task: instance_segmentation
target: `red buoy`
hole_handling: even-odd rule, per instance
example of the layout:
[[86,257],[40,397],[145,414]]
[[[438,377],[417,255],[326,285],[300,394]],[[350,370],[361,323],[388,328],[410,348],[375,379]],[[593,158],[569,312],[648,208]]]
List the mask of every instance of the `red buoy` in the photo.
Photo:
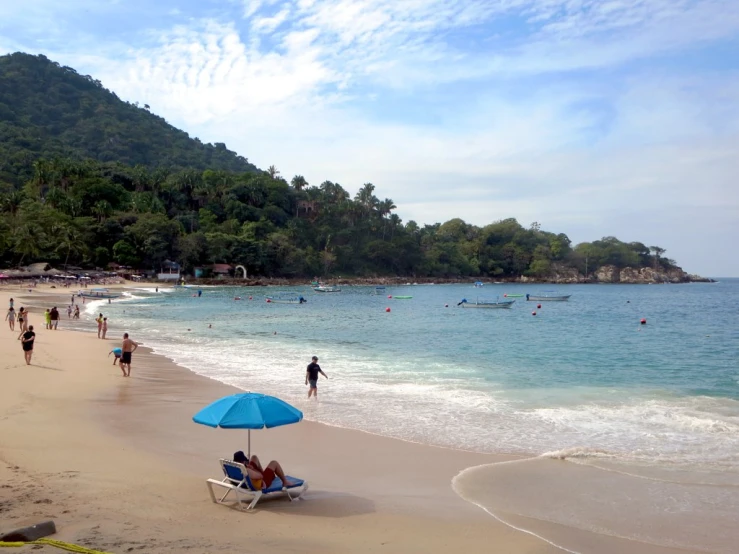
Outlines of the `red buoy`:
[[445,308],[448,308],[448,304],[445,304]]
[[537,304],[537,308],[540,309],[541,309],[542,305],[541,307],[541,304]]
[[388,295],[387,298],[390,299],[392,298],[392,295]]
[[646,318],[642,318],[640,321],[640,323],[641,325],[645,325],[647,322]]
[[386,307],[385,312],[389,312],[387,313],[391,312],[391,308],[390,307]]
[[269,299],[266,299],[267,304],[268,303],[271,303],[271,299],[267,298]]
[[249,300],[252,300],[253,299],[252,296],[249,296]]
[[507,292],[505,295],[504,293],[504,297],[507,297]]
[[536,316],[537,314],[536,310],[535,312],[534,310],[532,313],[532,316]]

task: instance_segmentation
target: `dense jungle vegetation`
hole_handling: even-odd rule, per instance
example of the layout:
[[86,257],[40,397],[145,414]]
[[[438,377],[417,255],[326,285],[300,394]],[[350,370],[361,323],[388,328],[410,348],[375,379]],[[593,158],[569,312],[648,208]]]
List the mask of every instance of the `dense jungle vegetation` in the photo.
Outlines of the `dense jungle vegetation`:
[[664,250],[637,242],[624,243],[612,237],[573,246],[566,234],[543,231],[536,222],[525,228],[512,218],[479,227],[457,219],[425,226],[401,220],[391,199],[377,197],[375,186],[366,182],[353,198],[340,184],[328,181],[312,186],[299,174],[286,181],[274,166],[263,172],[221,144],[205,144],[170,125],[144,107],[122,101],[95,80],[40,56],[17,54],[0,57],[0,266],[22,265],[35,261],[103,268],[113,261],[134,268],[158,269],[164,260],[176,260],[187,270],[214,263],[244,264],[251,275],[295,277],[321,275],[398,275],[440,277],[547,277],[555,269],[576,268],[581,274],[606,264],[622,267],[672,267],[675,263],[663,257]]

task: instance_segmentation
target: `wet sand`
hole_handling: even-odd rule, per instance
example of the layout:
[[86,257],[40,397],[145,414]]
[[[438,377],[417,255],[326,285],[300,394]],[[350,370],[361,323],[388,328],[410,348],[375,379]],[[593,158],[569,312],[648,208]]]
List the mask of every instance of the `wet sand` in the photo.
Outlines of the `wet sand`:
[[[554,485],[563,476],[576,491],[558,505],[563,514],[573,510],[590,492],[587,484],[558,471],[566,463],[547,459],[548,478],[513,492],[516,502],[496,503],[496,514],[507,526],[480,508],[491,497],[506,498],[517,485],[536,477],[523,462],[507,466],[498,484],[511,486],[495,490],[483,469],[478,482],[474,469],[463,474],[455,485],[468,501],[453,490],[452,480],[464,469],[517,459],[513,456],[486,455],[426,446],[310,422],[251,433],[251,446],[263,461],[278,458],[288,473],[308,480],[311,486],[304,501],[266,500],[251,514],[211,503],[204,479],[221,477],[217,459],[247,448],[247,431],[211,429],[192,423],[191,416],[209,402],[238,390],[194,373],[140,347],[134,355],[131,378],[124,378],[106,353],[119,344],[123,322],[112,321],[107,341],[98,340],[94,333],[67,331],[66,307],[70,292],[37,289],[26,299],[32,306],[55,305],[65,309],[59,332],[43,329],[43,310],[34,309],[30,318],[38,334],[32,367],[25,366],[16,334],[3,327],[0,333],[0,478],[0,530],[21,522],[51,517],[57,521],[59,539],[117,553],[130,551],[161,552],[444,552],[561,553],[558,543],[575,552],[663,554],[667,552],[689,552],[615,537],[526,516],[544,498],[557,494]],[[13,291],[0,293],[0,306],[6,307],[8,296],[15,296],[17,310],[23,300]],[[95,331],[95,324],[84,317],[80,325]]]
[[[211,503],[204,479],[219,477],[218,459],[246,447],[246,432],[216,430],[194,424],[190,418],[199,408],[235,389],[192,373],[140,348],[134,355],[131,378],[126,379],[106,356],[121,335],[117,323],[110,333],[116,340],[100,340],[92,333],[65,330],[66,312],[57,332],[44,329],[42,311],[32,310],[31,319],[37,334],[32,366],[25,366],[19,341],[5,326],[0,331],[0,475],[0,531],[24,522],[54,518],[59,531],[55,538],[112,552],[219,552],[445,552],[452,548],[472,552],[489,552],[492,543],[499,552],[555,553],[559,549],[491,520],[485,513],[458,497],[451,488],[451,479],[463,468],[501,458],[428,447],[308,422],[252,433],[252,449],[264,459],[278,458],[289,473],[307,479],[311,485],[304,501],[266,500],[251,514]],[[0,293],[0,306],[14,295],[16,310],[25,301],[14,291]],[[27,300],[32,304],[43,303],[41,287]],[[59,298],[69,297],[63,289]]]

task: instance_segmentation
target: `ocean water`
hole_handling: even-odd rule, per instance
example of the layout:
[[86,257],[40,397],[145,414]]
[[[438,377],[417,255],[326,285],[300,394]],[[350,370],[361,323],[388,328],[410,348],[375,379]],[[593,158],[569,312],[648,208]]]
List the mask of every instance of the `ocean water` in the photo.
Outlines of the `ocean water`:
[[[663,489],[665,500],[686,494],[681,513],[699,511],[714,522],[722,519],[712,511],[739,508],[739,279],[727,279],[715,284],[663,285],[560,285],[558,292],[572,295],[570,302],[528,302],[519,297],[511,310],[469,310],[455,306],[463,298],[492,300],[507,294],[537,293],[544,287],[501,284],[475,288],[470,284],[387,287],[382,295],[372,287],[344,287],[340,293],[314,293],[310,287],[272,288],[202,287],[203,297],[193,296],[198,289],[141,287],[110,304],[88,303],[86,317],[102,309],[114,329],[126,328],[134,338],[196,372],[244,389],[274,394],[302,409],[307,419],[418,442],[474,451],[514,453],[537,460],[592,471]],[[597,523],[588,523],[597,509],[581,501],[582,513],[553,516],[546,508],[516,507],[514,513],[661,544],[660,539],[616,523],[620,518],[603,514]],[[495,481],[506,468],[488,467],[457,477],[454,488],[465,498],[492,512],[516,505],[514,488],[469,486],[469,481]],[[303,374],[313,354],[331,379],[319,381],[320,402],[308,402]],[[309,300],[303,305],[266,303],[265,295],[301,295]],[[635,485],[633,498],[658,510],[657,493]],[[411,295],[413,299],[388,299],[387,295]],[[675,544],[696,547],[683,539]]]

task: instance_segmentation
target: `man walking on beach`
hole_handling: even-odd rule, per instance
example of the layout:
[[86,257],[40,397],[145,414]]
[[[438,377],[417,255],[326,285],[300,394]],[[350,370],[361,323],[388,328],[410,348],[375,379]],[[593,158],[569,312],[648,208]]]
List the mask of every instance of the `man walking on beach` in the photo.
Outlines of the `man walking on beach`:
[[50,313],[50,329],[57,330],[58,324],[60,317],[60,315],[56,306],[54,307],[53,307]]
[[122,345],[121,349],[122,351],[121,359],[119,365],[121,367],[124,376],[128,377],[130,376],[131,368],[132,353],[138,348],[138,344],[130,339],[128,333],[124,333]]
[[312,362],[307,366],[305,382],[307,386],[310,382],[310,386],[308,396],[309,400],[312,395],[316,397],[317,401],[317,382],[319,373],[328,379],[327,375],[323,372],[318,364],[318,358],[315,356],[312,357]]

